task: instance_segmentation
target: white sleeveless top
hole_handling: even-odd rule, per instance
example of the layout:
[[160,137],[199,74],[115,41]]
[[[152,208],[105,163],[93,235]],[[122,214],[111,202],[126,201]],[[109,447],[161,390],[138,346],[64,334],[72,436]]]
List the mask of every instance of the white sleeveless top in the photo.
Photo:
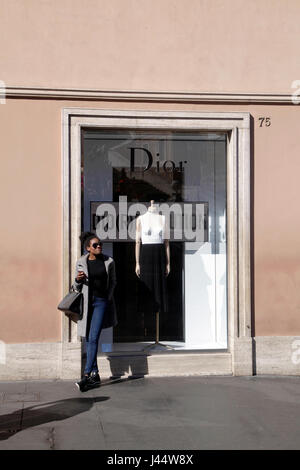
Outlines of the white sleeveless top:
[[164,242],[165,234],[165,216],[160,214],[148,211],[140,217],[141,225],[141,236],[142,244],[161,244]]

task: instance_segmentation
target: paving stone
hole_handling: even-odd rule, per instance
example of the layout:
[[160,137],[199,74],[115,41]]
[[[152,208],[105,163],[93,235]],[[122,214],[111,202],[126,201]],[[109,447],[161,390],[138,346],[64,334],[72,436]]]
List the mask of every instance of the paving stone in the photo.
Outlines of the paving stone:
[[22,392],[24,393],[18,393],[4,392],[2,400],[4,402],[22,402],[20,403],[27,402],[35,402],[40,401],[40,396],[39,392],[31,393]]

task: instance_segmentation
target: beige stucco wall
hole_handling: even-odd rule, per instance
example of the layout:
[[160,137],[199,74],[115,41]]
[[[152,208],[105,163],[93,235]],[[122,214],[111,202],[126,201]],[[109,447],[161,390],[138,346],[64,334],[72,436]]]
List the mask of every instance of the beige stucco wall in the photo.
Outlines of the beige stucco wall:
[[[0,118],[2,161],[1,167],[2,181],[0,193],[2,221],[0,274],[2,279],[1,328],[0,339],[8,342],[30,342],[59,341],[61,337],[61,317],[56,306],[62,294],[62,262],[61,125],[61,108],[79,105],[76,101],[8,99],[5,105],[0,105]],[[217,105],[97,102],[80,101],[80,107],[120,109],[151,109],[158,110],[249,111],[253,118],[253,148],[254,176],[253,180],[254,242],[254,252],[255,336],[300,335],[300,245],[298,241],[300,229],[300,211],[298,201],[298,176],[300,171],[299,110],[298,106]],[[261,115],[271,117],[271,127],[261,127],[258,119]]]
[[2,44],[0,78],[10,86],[30,86],[141,90],[210,91],[289,93],[292,80],[299,78],[300,58],[299,54],[300,4],[298,0],[88,0],[25,0],[0,0],[0,39]]
[[61,274],[61,172],[60,115],[58,110],[42,101],[13,101],[7,100],[6,104],[0,106],[1,152],[1,261],[0,274],[2,279],[1,298],[1,340],[8,342],[50,341],[60,337],[60,323],[54,307],[60,296]]
[[[299,32],[300,2],[296,0],[187,0],[88,0],[62,0],[58,2],[43,0],[0,0],[0,39],[2,44],[0,78],[9,87],[47,87],[107,90],[122,90],[257,93],[292,93],[291,82],[300,78]],[[9,342],[48,342],[61,340],[61,317],[56,306],[62,295],[61,289],[62,281],[61,108],[71,106],[124,109],[231,111],[248,111],[253,117],[253,215],[254,296],[255,336],[300,335],[300,218],[298,186],[300,143],[300,105],[211,104],[89,101],[38,99],[7,99],[6,104],[0,105],[1,159],[1,259],[0,274],[2,281],[0,339]],[[271,117],[271,127],[259,127],[260,116]]]

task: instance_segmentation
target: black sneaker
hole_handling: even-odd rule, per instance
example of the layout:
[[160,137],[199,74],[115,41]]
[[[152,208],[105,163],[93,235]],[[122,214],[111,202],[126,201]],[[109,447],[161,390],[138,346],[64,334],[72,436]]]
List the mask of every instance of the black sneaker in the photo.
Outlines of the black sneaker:
[[90,377],[88,376],[84,376],[81,380],[75,383],[75,384],[81,392],[85,391],[88,387],[88,385]]
[[88,382],[89,386],[100,386],[101,384],[101,380],[99,374],[100,373],[95,372],[91,372]]

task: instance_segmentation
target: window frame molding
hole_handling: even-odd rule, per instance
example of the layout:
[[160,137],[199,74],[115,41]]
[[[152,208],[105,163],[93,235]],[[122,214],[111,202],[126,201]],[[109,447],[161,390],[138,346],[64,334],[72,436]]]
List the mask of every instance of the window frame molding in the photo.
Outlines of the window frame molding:
[[[76,260],[81,255],[79,237],[81,230],[81,127],[128,129],[187,130],[215,132],[226,131],[227,135],[227,296],[228,351],[231,356],[233,375],[252,375],[253,369],[251,310],[251,216],[250,207],[251,203],[250,152],[250,112],[189,112],[167,111],[117,110],[91,108],[93,109],[73,107],[62,109],[62,263],[62,290],[65,294],[73,281]],[[62,343],[78,343],[77,332],[77,325],[63,315],[62,322]],[[219,351],[215,356],[221,356]]]

